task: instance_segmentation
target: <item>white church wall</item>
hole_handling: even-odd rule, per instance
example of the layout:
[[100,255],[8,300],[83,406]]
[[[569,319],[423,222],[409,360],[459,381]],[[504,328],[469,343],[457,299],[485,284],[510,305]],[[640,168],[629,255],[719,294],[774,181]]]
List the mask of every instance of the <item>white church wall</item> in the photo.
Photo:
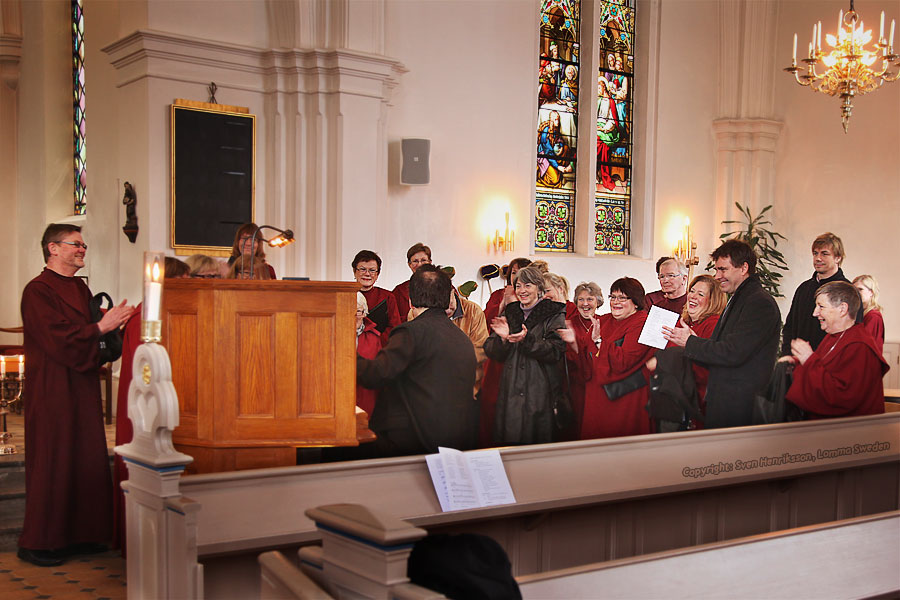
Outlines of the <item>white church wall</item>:
[[[849,279],[864,273],[872,274],[879,282],[888,342],[900,340],[900,282],[895,274],[894,264],[900,252],[900,172],[897,159],[900,154],[900,82],[886,84],[880,89],[855,99],[848,134],[843,133],[840,117],[840,99],[813,92],[796,84],[791,74],[783,73],[776,80],[776,109],[785,123],[778,162],[775,228],[788,238],[785,246],[791,269],[785,276],[782,311],[786,316],[793,290],[813,273],[810,246],[817,235],[829,230],[842,238],[847,257],[843,270]],[[793,33],[798,32],[798,54],[804,54],[814,21],[821,20],[825,34],[836,31],[839,10],[848,8],[844,1],[785,2],[780,9],[778,65],[790,65]],[[868,28],[872,28],[877,37],[881,10],[885,11],[887,37],[892,17],[900,23],[900,1],[858,0],[854,6]],[[895,38],[895,50],[900,44],[900,38]]]

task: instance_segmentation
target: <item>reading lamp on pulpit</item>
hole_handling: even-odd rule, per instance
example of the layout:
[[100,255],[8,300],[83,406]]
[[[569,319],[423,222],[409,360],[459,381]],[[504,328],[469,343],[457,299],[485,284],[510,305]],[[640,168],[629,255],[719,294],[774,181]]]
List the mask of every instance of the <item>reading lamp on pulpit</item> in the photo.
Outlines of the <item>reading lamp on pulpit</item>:
[[[271,247],[282,247],[294,242],[295,240],[293,232],[289,229],[285,230],[276,227],[265,225],[258,227],[251,238],[251,249],[255,247],[255,243],[259,233],[263,228],[277,232],[276,235],[268,239],[258,236],[265,242]],[[250,264],[250,279],[253,278],[253,262],[251,259]]]

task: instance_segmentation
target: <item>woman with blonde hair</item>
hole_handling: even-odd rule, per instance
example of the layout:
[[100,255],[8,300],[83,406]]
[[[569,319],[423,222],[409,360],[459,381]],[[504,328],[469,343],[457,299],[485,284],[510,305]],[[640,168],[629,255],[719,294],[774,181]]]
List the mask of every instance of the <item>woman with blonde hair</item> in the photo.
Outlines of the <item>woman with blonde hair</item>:
[[885,336],[885,331],[882,313],[883,308],[879,303],[879,287],[877,282],[873,276],[866,274],[862,274],[853,279],[852,284],[860,294],[864,313],[863,322],[865,328],[872,336],[875,339],[876,345],[883,353],[883,348]]

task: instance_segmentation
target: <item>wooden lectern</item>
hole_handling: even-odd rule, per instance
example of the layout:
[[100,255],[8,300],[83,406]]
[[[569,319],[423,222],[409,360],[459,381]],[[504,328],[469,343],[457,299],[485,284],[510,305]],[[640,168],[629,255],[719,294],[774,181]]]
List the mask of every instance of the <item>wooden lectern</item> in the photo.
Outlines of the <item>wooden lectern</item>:
[[180,423],[172,436],[176,449],[195,458],[187,472],[200,473],[295,465],[297,446],[349,446],[358,444],[355,409],[356,371],[355,323],[357,283],[353,282],[262,281],[193,279],[169,279],[164,286],[162,343],[168,350],[172,365],[172,379],[179,397]]

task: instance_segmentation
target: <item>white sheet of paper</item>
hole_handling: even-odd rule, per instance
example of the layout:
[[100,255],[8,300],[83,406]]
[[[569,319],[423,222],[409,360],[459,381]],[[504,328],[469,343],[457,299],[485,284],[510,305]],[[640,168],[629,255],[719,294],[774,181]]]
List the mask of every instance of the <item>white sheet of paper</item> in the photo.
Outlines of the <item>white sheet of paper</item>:
[[449,498],[447,492],[447,486],[443,462],[439,454],[426,455],[426,462],[442,511],[446,512],[450,510]]
[[640,335],[638,342],[645,345],[661,349],[666,347],[667,341],[663,336],[662,327],[664,326],[674,328],[678,321],[679,315],[675,312],[664,309],[654,305],[650,310]]
[[469,471],[465,454],[457,449],[439,447],[439,454],[443,464],[447,487],[448,503],[451,511],[477,508],[481,506],[475,486]]
[[492,506],[504,504],[514,504],[516,500],[510,485],[499,451],[495,449],[467,453],[468,465],[482,506]]

